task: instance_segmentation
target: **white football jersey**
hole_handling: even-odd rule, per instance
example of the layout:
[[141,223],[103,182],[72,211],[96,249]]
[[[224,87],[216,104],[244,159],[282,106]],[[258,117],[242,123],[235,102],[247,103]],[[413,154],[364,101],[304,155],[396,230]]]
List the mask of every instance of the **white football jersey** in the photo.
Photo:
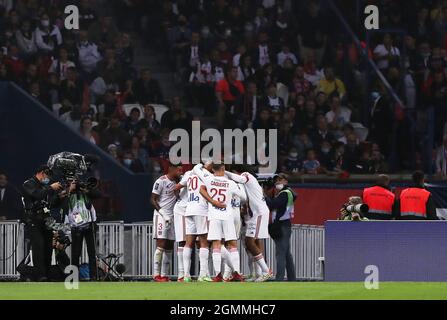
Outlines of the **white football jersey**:
[[186,209],[185,216],[208,216],[208,204],[207,202],[200,193],[200,190],[203,183],[198,176],[193,173],[191,173],[186,182],[187,196],[187,205]]
[[259,215],[268,214],[270,211],[266,203],[265,197],[261,186],[255,177],[249,173],[243,173],[239,175],[227,172],[226,171],[226,175],[231,179],[238,183],[244,184],[245,188],[251,213],[255,216]]
[[184,188],[181,189],[179,193],[179,197],[177,201],[176,206],[178,206],[182,208],[186,208],[188,201],[188,193],[187,184],[189,177],[193,174],[192,171],[187,171],[182,177],[180,182],[178,183],[184,187]]
[[173,208],[177,200],[175,192],[176,182],[171,180],[165,175],[155,181],[153,188],[152,193],[159,195],[159,205],[164,214],[173,215]]
[[247,200],[246,195],[245,188],[244,186],[240,184],[236,184],[239,190],[244,193],[245,197],[243,198],[237,195],[233,195],[231,203],[231,207],[236,215],[240,215],[240,211],[242,206]]
[[226,208],[218,208],[210,204],[208,206],[209,209],[208,214],[209,220],[231,220],[233,216],[233,212],[232,203],[233,197],[236,196],[240,198],[244,198],[244,194],[238,187],[235,182],[225,177],[221,177],[213,176],[205,182],[206,187],[208,193],[213,200],[224,203],[226,204]]

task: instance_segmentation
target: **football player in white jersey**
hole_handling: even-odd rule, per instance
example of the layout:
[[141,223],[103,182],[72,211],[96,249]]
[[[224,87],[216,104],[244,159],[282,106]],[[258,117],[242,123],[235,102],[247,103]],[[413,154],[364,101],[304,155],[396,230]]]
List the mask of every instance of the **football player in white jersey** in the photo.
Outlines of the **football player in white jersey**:
[[262,282],[267,281],[273,278],[273,274],[267,265],[263,253],[263,240],[269,238],[268,227],[270,211],[266,203],[263,189],[260,185],[255,176],[247,172],[241,173],[243,171],[235,165],[232,170],[236,173],[226,172],[226,175],[232,180],[245,186],[248,199],[248,210],[249,218],[246,219],[246,231],[245,238],[246,246],[248,251],[260,270],[261,273],[256,280],[258,282]]
[[188,201],[188,191],[182,183],[185,181],[187,181],[192,173],[192,171],[187,171],[182,177],[181,175],[180,183],[176,186],[176,190],[179,191],[179,196],[173,210],[174,214],[174,224],[175,236],[177,244],[178,273],[178,282],[184,282],[184,270],[183,255],[184,247],[186,240],[186,232],[185,214]]
[[[208,206],[208,218],[209,222],[208,237],[208,241],[212,241],[212,247],[213,251],[212,256],[214,269],[216,275],[213,280],[215,282],[223,282],[222,269],[222,255],[221,250],[222,240],[223,238],[230,253],[230,257],[234,272],[232,276],[232,281],[243,281],[243,277],[240,274],[240,258],[237,246],[237,238],[235,225],[233,221],[233,215],[231,207],[232,197],[237,196],[241,198],[245,198],[245,194],[239,189],[235,182],[225,177],[225,165],[221,164],[213,164],[213,168],[214,176],[205,178],[204,184],[200,190],[201,194],[205,197],[209,197],[213,200],[226,205],[225,207],[217,206],[211,201]],[[196,165],[194,172],[198,169]]]
[[[238,188],[245,194],[245,198],[241,198],[236,195],[233,195],[231,203],[232,217],[234,225],[236,230],[237,240],[240,240],[241,230],[242,225],[241,216],[241,211],[243,207],[247,200],[245,189],[244,185],[237,184]],[[223,278],[225,282],[231,282],[233,278],[232,277],[233,271],[234,273],[233,266],[231,263],[231,259],[224,259],[224,269]]]
[[200,269],[198,281],[201,282],[209,282],[213,280],[209,277],[208,260],[209,262],[209,246],[207,238],[208,230],[208,203],[211,203],[217,207],[225,208],[226,206],[214,200],[207,194],[203,195],[200,191],[203,184],[202,180],[193,171],[187,178],[183,178],[179,185],[186,187],[187,193],[187,205],[185,213],[186,231],[186,241],[183,252],[183,260],[185,275],[184,282],[191,282],[190,268],[191,264],[191,254],[195,247],[195,242],[198,237],[200,247],[199,251]]
[[151,199],[151,203],[155,209],[153,218],[154,226],[153,236],[156,241],[156,248],[154,256],[154,266],[153,279],[157,282],[169,282],[168,276],[170,271],[172,259],[172,253],[175,236],[173,221],[173,210],[177,200],[176,189],[177,182],[182,173],[182,166],[170,164],[167,174],[156,180],[153,187]]

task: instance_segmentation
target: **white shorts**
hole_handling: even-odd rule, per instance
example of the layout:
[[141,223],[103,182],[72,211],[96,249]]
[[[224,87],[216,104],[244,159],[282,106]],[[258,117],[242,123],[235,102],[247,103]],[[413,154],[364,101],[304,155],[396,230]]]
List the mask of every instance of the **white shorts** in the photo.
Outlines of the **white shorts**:
[[208,233],[208,221],[206,216],[202,216],[196,215],[198,216],[189,216],[185,217],[186,223],[186,235],[204,235]]
[[186,210],[186,208],[179,207],[175,206],[174,209],[174,221],[175,237],[175,241],[178,243],[186,241],[186,225],[184,213]]
[[246,237],[257,239],[266,239],[270,238],[268,230],[269,219],[269,215],[267,214],[262,214],[264,215],[259,215],[252,217],[246,221]]
[[172,220],[172,222],[168,224],[160,213],[156,210],[154,210],[154,215],[153,219],[154,223],[153,237],[154,239],[158,239],[175,240],[175,230],[174,225]]
[[236,230],[233,218],[230,220],[216,220],[214,219],[209,221],[208,240],[211,241],[221,240],[223,239],[226,241],[232,241],[237,240]]

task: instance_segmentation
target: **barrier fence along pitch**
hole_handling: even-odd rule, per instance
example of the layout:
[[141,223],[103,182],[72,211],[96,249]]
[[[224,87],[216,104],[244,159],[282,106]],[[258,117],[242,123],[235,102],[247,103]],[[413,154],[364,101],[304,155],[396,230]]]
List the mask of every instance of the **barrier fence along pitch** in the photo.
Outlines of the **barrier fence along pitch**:
[[0,222],[0,278],[17,278],[17,274],[16,269],[17,265],[25,258],[25,249],[24,226],[17,221],[13,221],[9,222]]
[[[150,278],[153,272],[153,257],[155,250],[155,242],[153,238],[153,226],[151,222],[126,224],[119,222],[98,223],[97,242],[97,253],[106,256],[112,253],[124,255],[119,260],[120,264],[127,262],[126,269],[125,276],[129,278],[140,279]],[[324,228],[316,226],[294,225],[292,229],[291,246],[291,252],[294,258],[297,279],[305,281],[318,281],[324,279],[322,263],[318,259],[324,256]],[[17,277],[16,266],[24,258],[25,250],[24,226],[17,222],[0,222],[0,278]],[[267,239],[265,243],[265,258],[275,274],[276,272],[276,252],[273,239]],[[241,271],[244,275],[249,273],[249,259],[241,240],[239,250],[241,257]],[[178,268],[176,256],[177,246],[176,244],[172,254],[173,261],[172,274],[176,276]],[[125,248],[125,230],[130,230],[131,237]],[[81,262],[88,262],[87,252],[84,245]],[[199,263],[198,254],[195,254],[194,265],[197,274]],[[212,270],[212,262],[210,258],[210,270]],[[69,248],[67,254],[71,255]],[[13,251],[17,247],[16,253]],[[4,260],[10,256],[12,258]]]

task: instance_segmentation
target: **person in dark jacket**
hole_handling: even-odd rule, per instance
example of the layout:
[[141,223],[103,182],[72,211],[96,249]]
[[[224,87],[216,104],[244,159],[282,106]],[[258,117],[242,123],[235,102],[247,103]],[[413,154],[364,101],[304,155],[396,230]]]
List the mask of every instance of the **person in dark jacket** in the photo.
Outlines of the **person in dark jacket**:
[[425,187],[425,177],[424,173],[420,171],[413,172],[413,186],[402,191],[400,195],[399,203],[399,213],[398,220],[438,220],[435,203],[432,195]]
[[277,270],[276,279],[278,281],[284,281],[285,276],[285,272],[287,269],[287,277],[288,281],[296,281],[295,265],[294,264],[293,257],[290,250],[290,244],[292,228],[292,222],[294,215],[294,203],[297,197],[297,196],[287,185],[288,183],[286,175],[280,174],[274,177],[274,182],[277,193],[275,198],[271,199],[266,198],[267,204],[272,212],[272,226],[275,226],[270,230],[275,230],[274,234],[271,233],[273,239],[275,243],[276,251]]
[[23,195],[25,206],[25,221],[31,244],[32,256],[34,267],[36,268],[37,278],[38,281],[46,281],[49,268],[51,264],[51,256],[53,245],[53,232],[46,227],[45,222],[49,215],[51,209],[55,208],[59,194],[62,189],[61,183],[57,182],[50,185],[50,180],[49,176],[50,172],[48,166],[44,165],[38,168],[37,173],[23,184]]

